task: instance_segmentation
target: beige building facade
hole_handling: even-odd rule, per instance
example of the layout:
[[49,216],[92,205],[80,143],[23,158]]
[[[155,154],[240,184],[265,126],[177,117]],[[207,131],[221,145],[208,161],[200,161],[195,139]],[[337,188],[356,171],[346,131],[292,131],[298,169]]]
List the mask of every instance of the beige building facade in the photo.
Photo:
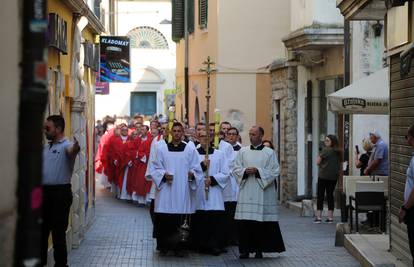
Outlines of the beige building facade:
[[336,6],[335,0],[290,0],[291,20],[290,32],[282,38],[287,51],[286,57],[276,58],[269,68],[272,74],[273,141],[278,150],[281,164],[280,187],[280,200],[283,201],[315,195],[318,171],[316,162],[317,154],[326,134],[337,134],[337,116],[326,109],[326,96],[342,87],[343,71],[343,18]]
[[[290,4],[286,1],[279,0],[275,1],[267,0],[256,1],[238,0],[209,0],[208,5],[208,17],[206,26],[200,26],[199,21],[199,1],[194,1],[194,13],[195,23],[194,32],[189,35],[188,67],[189,71],[189,92],[188,115],[190,126],[203,120],[206,107],[205,95],[207,83],[205,74],[198,72],[209,55],[216,64],[217,71],[212,75],[211,84],[211,117],[215,109],[220,109],[221,121],[229,121],[240,130],[244,144],[248,144],[248,130],[251,125],[261,124],[265,130],[265,137],[270,139],[272,135],[271,119],[272,119],[270,93],[270,76],[267,67],[273,57],[285,57],[285,49],[281,41],[282,37],[288,33],[290,28]],[[184,74],[185,64],[185,41],[181,39],[177,46],[177,87],[176,110],[177,118],[182,119],[185,115]]]

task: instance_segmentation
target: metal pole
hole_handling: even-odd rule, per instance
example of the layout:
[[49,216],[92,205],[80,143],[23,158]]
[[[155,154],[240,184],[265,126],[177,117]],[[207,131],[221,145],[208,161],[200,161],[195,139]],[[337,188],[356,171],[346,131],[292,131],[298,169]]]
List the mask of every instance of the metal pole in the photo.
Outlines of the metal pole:
[[189,12],[188,7],[189,9],[188,1],[190,0],[185,0],[184,3],[184,8],[185,12],[184,19],[184,30],[185,50],[185,62],[184,77],[185,103],[185,111],[184,116],[187,123],[188,125],[189,123],[189,115],[188,117],[189,111],[189,43],[188,20],[188,16]]
[[42,149],[43,133],[42,128],[48,95],[46,84],[47,65],[46,58],[47,53],[46,46],[47,16],[47,2],[43,0],[25,0],[20,3],[23,7],[22,37],[21,78],[20,101],[18,125],[18,176],[17,195],[18,199],[16,237],[14,257],[14,266],[27,266],[29,260],[33,266],[40,266],[41,220],[42,189],[41,185],[42,169]]
[[308,171],[307,178],[307,197],[312,200],[313,194],[313,148],[313,144],[312,140],[313,132],[312,120],[313,122],[312,105],[312,81],[310,80],[308,81],[307,82],[307,117],[307,140],[308,160],[307,173]]

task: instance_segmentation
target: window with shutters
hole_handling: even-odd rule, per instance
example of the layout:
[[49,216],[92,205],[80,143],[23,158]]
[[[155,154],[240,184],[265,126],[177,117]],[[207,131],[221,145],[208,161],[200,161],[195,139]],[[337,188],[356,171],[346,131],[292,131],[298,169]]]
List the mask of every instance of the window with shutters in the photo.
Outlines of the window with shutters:
[[199,26],[201,29],[205,29],[207,28],[208,20],[208,0],[199,0]]
[[194,14],[194,0],[188,0],[188,17],[187,15],[188,21],[188,30],[189,34],[193,33],[194,31],[194,23],[195,25],[194,19],[195,21]]
[[185,12],[184,11],[185,5],[185,1],[183,0],[172,0],[172,38],[174,42],[179,42],[183,37],[184,39],[184,16]]

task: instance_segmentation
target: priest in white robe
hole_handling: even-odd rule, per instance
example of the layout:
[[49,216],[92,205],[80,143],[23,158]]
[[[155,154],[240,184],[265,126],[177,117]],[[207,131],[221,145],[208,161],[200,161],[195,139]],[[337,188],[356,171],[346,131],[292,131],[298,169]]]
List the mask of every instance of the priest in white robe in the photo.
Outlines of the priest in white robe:
[[234,162],[237,155],[241,148],[240,144],[236,141],[238,141],[239,132],[238,129],[234,127],[230,127],[227,131],[226,141],[231,145],[232,149],[232,153],[228,158],[230,174],[229,181],[223,191],[224,203],[226,216],[225,217],[225,233],[228,246],[229,245],[238,245],[237,226],[235,219],[234,220],[236,210],[239,187],[237,179],[233,173],[234,166]]
[[[151,129],[151,134],[153,138],[151,145],[149,158],[145,176],[148,181],[153,181],[152,179],[151,174],[153,170],[153,163],[156,161],[157,157],[157,149],[158,145],[160,142],[165,143],[164,138],[166,130],[166,126],[164,126],[164,129],[159,129],[157,128]],[[154,226],[154,205],[156,189],[156,186],[154,182],[152,182],[151,190],[150,191],[147,197],[151,200],[149,209],[151,220]],[[153,238],[157,237],[155,236],[155,230],[153,230]]]
[[240,187],[235,217],[238,223],[239,249],[241,259],[249,258],[249,253],[255,253],[255,258],[263,258],[263,252],[284,252],[285,248],[279,226],[278,219],[275,185],[276,178],[279,174],[279,166],[275,152],[269,148],[265,147],[262,143],[264,132],[263,128],[255,126],[250,129],[249,134],[251,145],[240,150],[236,158],[233,172],[237,178]]
[[198,154],[194,146],[188,145],[181,140],[184,133],[183,126],[179,123],[174,123],[172,129],[172,142],[168,143],[160,142],[157,147],[157,158],[153,163],[151,172],[151,176],[156,186],[155,203],[155,217],[154,224],[157,243],[157,249],[164,255],[169,251],[174,251],[176,256],[183,256],[184,245],[179,234],[178,230],[185,221],[189,222],[190,216],[194,211],[190,195],[190,191],[197,189],[197,183],[201,183],[203,179],[203,174],[200,166]]
[[[192,216],[193,228],[193,246],[199,250],[199,252],[217,256],[224,251],[225,244],[223,227],[224,219],[224,209],[223,190],[228,182],[229,178],[229,173],[228,166],[223,153],[220,151],[210,147],[208,153],[208,160],[206,159],[207,141],[206,130],[199,132],[200,145],[197,150],[199,154],[199,160],[201,167],[205,173],[204,179],[204,183],[199,184],[196,193],[196,214]],[[206,187],[209,190],[206,192]],[[208,171],[208,178],[206,175]]]

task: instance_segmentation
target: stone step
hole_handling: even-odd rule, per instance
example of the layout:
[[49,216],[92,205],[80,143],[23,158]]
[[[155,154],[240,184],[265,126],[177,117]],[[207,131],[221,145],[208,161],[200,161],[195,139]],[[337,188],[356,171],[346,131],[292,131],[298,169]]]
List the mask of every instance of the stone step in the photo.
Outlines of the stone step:
[[344,245],[348,252],[358,260],[363,267],[403,267],[407,266],[400,261],[388,251],[389,245],[389,236],[384,234],[372,234],[370,235],[352,234],[345,235]]

